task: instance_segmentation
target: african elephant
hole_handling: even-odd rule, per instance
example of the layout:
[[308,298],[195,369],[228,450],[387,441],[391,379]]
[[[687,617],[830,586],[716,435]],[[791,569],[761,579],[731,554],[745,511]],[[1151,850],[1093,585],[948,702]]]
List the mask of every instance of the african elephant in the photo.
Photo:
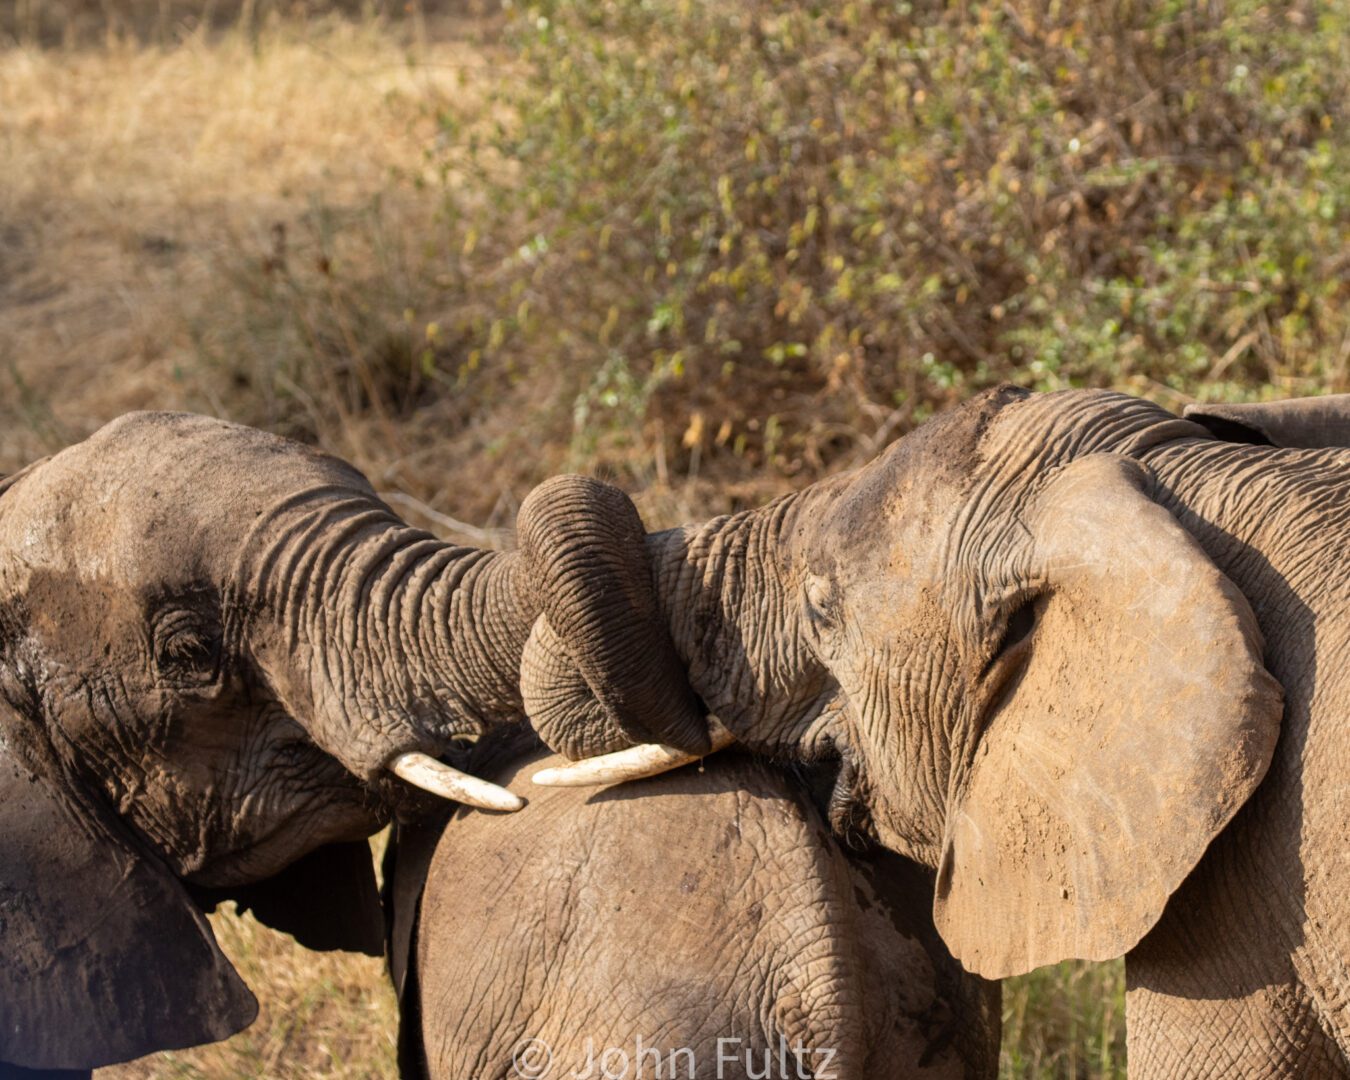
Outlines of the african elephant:
[[[1145,401],[1103,391],[1036,394],[1003,386],[930,421],[859,471],[829,479],[760,509],[648,537],[664,617],[697,691],[743,745],[786,758],[842,758],[840,801],[853,800],[883,844],[937,871],[934,920],[950,950],[970,970],[995,979],[1068,958],[1102,959],[1127,953],[1129,1052],[1132,1076],[1350,1076],[1350,797],[1350,555],[1350,450],[1274,448],[1256,424],[1234,443]],[[523,662],[527,706],[545,740],[574,758],[627,743],[589,696],[547,620],[535,630]],[[1326,424],[1307,432],[1277,409],[1281,440],[1295,444],[1333,440]]]
[[[81,1069],[226,1036],[252,1022],[257,1003],[218,948],[199,909],[232,897],[313,947],[381,948],[380,912],[365,838],[397,813],[414,813],[427,799],[390,773],[457,799],[508,809],[520,800],[432,758],[495,722],[523,720],[518,667],[530,626],[548,599],[530,584],[534,576],[609,578],[606,616],[620,623],[653,604],[637,516],[615,490],[586,481],[521,507],[527,546],[506,555],[451,546],[403,524],[377,497],[362,475],[335,458],[251,429],[188,414],[133,414],[4,481],[0,514],[0,1063],[37,1069]],[[644,649],[666,707],[694,709],[670,643]]]
[[[704,770],[691,768],[597,795],[572,788],[536,789],[528,813],[491,817],[460,812],[442,828],[399,828],[386,869],[392,967],[401,1002],[400,1065],[404,1077],[488,1080],[547,1075],[551,1077],[855,1078],[993,1077],[998,1067],[999,986],[960,971],[931,924],[932,875],[889,852],[849,853],[835,840],[814,801],[831,788],[740,754],[712,757]],[[502,768],[474,768],[523,793],[541,755],[512,753]]]

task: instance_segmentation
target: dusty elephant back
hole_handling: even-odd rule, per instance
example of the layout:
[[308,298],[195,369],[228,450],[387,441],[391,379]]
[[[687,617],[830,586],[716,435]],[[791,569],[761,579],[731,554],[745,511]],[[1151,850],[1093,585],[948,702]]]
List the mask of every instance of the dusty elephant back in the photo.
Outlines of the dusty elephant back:
[[532,801],[527,813],[502,817],[461,817],[448,825],[432,860],[422,904],[417,953],[424,1046],[431,1076],[510,1077],[513,1051],[533,1040],[550,1048],[552,1075],[624,1075],[637,1076],[640,1057],[649,1076],[658,1060],[668,1076],[761,1076],[768,1060],[777,1074],[796,1075],[792,1049],[799,1046],[823,1076],[879,1078],[969,1075],[952,1041],[953,1004],[938,993],[934,964],[919,937],[931,896],[922,897],[916,915],[892,907],[909,899],[883,897],[846,859],[794,781],[767,766],[732,756],[617,790],[539,789],[527,777],[550,759],[512,768],[503,780]]

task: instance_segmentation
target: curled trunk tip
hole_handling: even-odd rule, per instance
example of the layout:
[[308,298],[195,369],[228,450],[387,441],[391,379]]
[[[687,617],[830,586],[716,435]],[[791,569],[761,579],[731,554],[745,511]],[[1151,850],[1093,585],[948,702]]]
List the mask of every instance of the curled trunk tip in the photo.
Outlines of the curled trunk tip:
[[[689,754],[707,754],[710,744],[704,706],[690,685],[660,608],[655,577],[648,559],[645,528],[630,498],[616,487],[586,476],[558,476],[536,487],[521,505],[517,531],[529,578],[545,616],[584,679],[589,694],[600,703],[608,720],[631,741],[666,743]],[[577,716],[585,714],[584,702],[578,702]]]

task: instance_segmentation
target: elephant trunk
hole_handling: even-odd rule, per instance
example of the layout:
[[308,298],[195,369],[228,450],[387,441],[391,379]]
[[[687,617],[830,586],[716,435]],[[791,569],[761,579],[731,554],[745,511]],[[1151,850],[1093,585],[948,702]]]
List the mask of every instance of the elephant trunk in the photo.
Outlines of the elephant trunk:
[[[262,529],[271,539],[255,570],[272,625],[282,628],[269,648],[265,634],[255,634],[261,665],[282,703],[322,748],[367,782],[392,771],[411,784],[463,801],[505,810],[505,792],[480,790],[480,784],[436,763],[458,736],[477,735],[496,725],[524,720],[521,661],[535,621],[556,627],[563,650],[601,658],[592,665],[603,702],[619,717],[632,718],[633,735],[707,747],[702,707],[683,677],[683,669],[659,615],[640,522],[626,495],[598,482],[566,478],[543,485],[524,502],[518,522],[521,551],[503,553],[453,546],[406,525],[375,499],[330,489],[287,502]],[[612,639],[636,647],[631,661],[614,652]],[[651,675],[646,685],[631,690],[637,668]]]
[[[549,746],[573,759],[607,753],[635,742],[660,741],[690,753],[706,753],[709,744],[683,745],[646,717],[663,718],[668,684],[652,659],[666,659],[658,647],[670,640],[683,678],[731,734],[753,748],[811,759],[829,750],[820,743],[822,712],[838,690],[806,646],[800,601],[794,591],[798,523],[822,511],[829,492],[819,486],[756,510],[646,537],[642,547],[630,538],[629,552],[640,552],[655,576],[656,627],[645,627],[644,636],[604,621],[613,601],[577,575],[582,587],[577,606],[591,611],[598,630],[587,635],[574,631],[564,643],[552,617],[534,628],[523,663],[525,702],[534,727]],[[597,685],[621,690],[648,711],[639,718],[651,736],[621,721],[595,689]],[[633,756],[639,767],[670,768],[671,753],[645,750]],[[729,740],[716,724],[711,729],[719,747]],[[629,503],[626,529],[638,525]]]
[[413,752],[434,756],[447,750],[455,736],[478,734],[492,724],[519,719],[523,714],[518,684],[519,659],[535,612],[519,609],[518,556],[449,545],[405,524],[376,499],[342,492],[319,492],[284,509],[270,531],[272,542],[257,568],[266,621],[275,633],[255,632],[257,658],[279,700],[318,744],[363,780],[375,780],[402,754]]
[[[568,702],[588,711],[588,720],[578,725],[572,716],[570,727],[584,733],[616,728],[630,741],[662,741],[692,753],[706,753],[710,746],[704,706],[689,683],[659,605],[642,522],[627,495],[612,486],[581,476],[559,476],[537,487],[521,507],[518,523],[519,544],[544,617],[537,626],[525,671],[527,695],[542,707],[531,711],[536,727],[548,728],[553,717],[565,721]],[[540,696],[531,692],[540,686],[550,687]]]

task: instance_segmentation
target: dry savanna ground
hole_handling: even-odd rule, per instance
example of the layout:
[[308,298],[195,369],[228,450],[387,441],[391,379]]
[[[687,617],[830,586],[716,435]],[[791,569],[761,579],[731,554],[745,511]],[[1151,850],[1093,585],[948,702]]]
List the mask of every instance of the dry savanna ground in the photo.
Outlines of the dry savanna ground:
[[[486,394],[475,381],[484,352],[447,368],[442,316],[466,258],[479,241],[461,222],[483,174],[458,172],[445,147],[504,122],[498,91],[520,75],[521,59],[499,37],[492,17],[409,8],[408,18],[363,11],[318,15],[270,6],[180,3],[42,5],[38,0],[0,0],[0,226],[0,467],[6,471],[76,440],[129,408],[186,408],[238,419],[309,438],[355,461],[416,521],[458,538],[496,543],[530,480],[564,465],[589,464],[588,448],[630,444],[578,438],[590,409],[607,410],[622,429],[628,400],[657,401],[660,385],[632,383],[622,364],[606,362],[581,394],[541,365],[527,385],[507,374]],[[378,960],[308,954],[247,918],[212,916],[220,941],[263,1003],[254,1028],[218,1046],[165,1054],[100,1073],[110,1077],[393,1076],[394,1007]],[[629,474],[649,515],[668,520],[770,493],[876,447],[924,413],[897,394],[850,427],[807,432],[798,450],[776,451],[778,418],[705,418],[700,406],[672,421],[656,412],[650,452]],[[1005,1076],[1122,1076],[1123,989],[1119,965],[1068,965],[1010,984],[1006,998]],[[715,454],[761,455],[765,479],[739,477],[730,496],[698,470]],[[513,293],[515,328],[482,322],[487,347],[528,325],[529,287]],[[843,341],[829,387],[861,385],[849,366],[868,346]],[[796,345],[764,344],[776,372],[797,362]],[[645,332],[659,337],[680,317],[658,305]],[[461,409],[452,391],[463,385],[478,396]],[[519,461],[520,432],[538,451]],[[762,399],[792,401],[775,384]],[[447,191],[461,219],[447,213]]]
[[[276,253],[281,230],[304,231],[315,199],[358,213],[389,186],[391,170],[415,169],[435,131],[435,111],[469,104],[492,58],[459,38],[436,42],[412,53],[415,41],[371,22],[335,21],[313,25],[272,22],[256,36],[239,31],[197,35],[165,48],[122,39],[74,48],[9,47],[0,52],[0,452],[5,471],[76,440],[129,409],[189,409],[231,416],[242,393],[232,373],[204,359],[199,337],[218,328],[236,280]],[[167,1054],[99,1073],[111,1077],[393,1077],[396,1013],[380,960],[309,952],[247,918],[220,913],[210,917],[222,944],[262,1003],[261,1016],[250,1030],[222,1045]],[[243,415],[266,423],[265,400]],[[353,432],[353,446],[381,435]]]

